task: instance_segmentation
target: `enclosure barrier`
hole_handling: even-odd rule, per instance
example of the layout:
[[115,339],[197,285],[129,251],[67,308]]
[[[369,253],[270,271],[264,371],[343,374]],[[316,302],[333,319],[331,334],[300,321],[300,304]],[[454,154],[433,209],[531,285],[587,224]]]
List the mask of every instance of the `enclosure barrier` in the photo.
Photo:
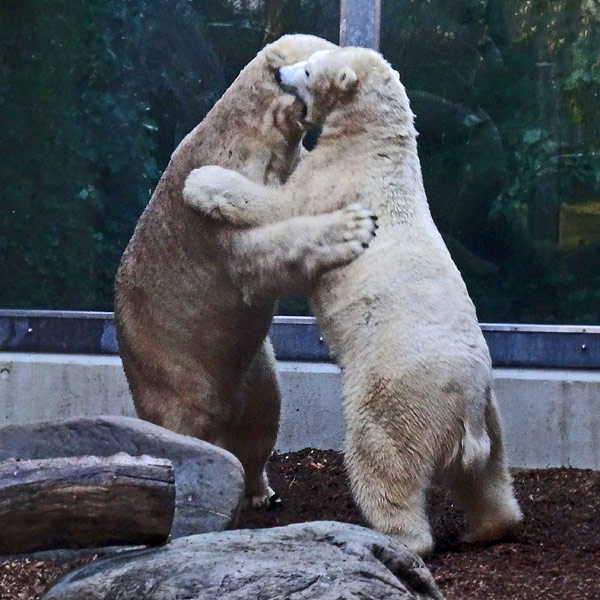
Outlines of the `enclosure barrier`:
[[[587,327],[481,324],[490,348],[494,365],[495,386],[504,423],[510,462],[513,467],[538,468],[566,466],[600,469],[600,327]],[[112,313],[0,310],[0,419],[3,424],[16,424],[81,416],[108,414],[135,416],[119,356]],[[270,335],[275,346],[282,392],[282,418],[276,450],[286,452],[308,447],[342,449],[344,435],[339,368],[332,362],[314,319],[307,317],[275,317]]]

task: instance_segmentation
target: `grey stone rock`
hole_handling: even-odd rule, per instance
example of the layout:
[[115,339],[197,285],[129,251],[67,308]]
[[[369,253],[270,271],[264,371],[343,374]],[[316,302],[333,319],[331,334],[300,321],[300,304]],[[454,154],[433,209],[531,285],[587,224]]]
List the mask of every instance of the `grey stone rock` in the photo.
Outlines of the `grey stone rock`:
[[175,473],[176,498],[174,519],[171,534],[174,538],[194,534],[222,530],[231,526],[236,520],[244,493],[244,477],[242,465],[233,455],[204,441],[178,434],[139,419],[113,416],[102,416],[91,418],[78,418],[65,421],[6,426],[0,429],[0,460],[14,458],[23,460],[90,455],[99,456],[110,456],[121,451],[133,456],[145,455],[166,458],[172,461]]
[[293,600],[443,600],[430,573],[420,559],[403,545],[389,537],[358,526],[326,521],[321,521],[271,529],[222,532],[180,538],[161,548],[129,553],[93,563],[70,573],[44,596],[44,600],[247,600]]

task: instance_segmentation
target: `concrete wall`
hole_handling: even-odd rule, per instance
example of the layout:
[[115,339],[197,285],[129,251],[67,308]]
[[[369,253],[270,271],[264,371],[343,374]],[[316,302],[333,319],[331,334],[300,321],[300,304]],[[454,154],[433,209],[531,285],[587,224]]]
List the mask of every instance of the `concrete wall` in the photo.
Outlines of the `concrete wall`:
[[[504,423],[510,462],[513,467],[540,468],[562,466],[600,469],[600,372],[517,369],[498,369],[494,372],[496,390]],[[86,415],[113,414],[133,416],[134,411],[119,358],[114,356],[12,353],[0,353],[0,424],[14,424]],[[338,367],[327,363],[281,362],[279,366],[283,400],[280,433],[276,448],[279,452],[291,451],[310,446],[325,449],[342,449],[344,429],[340,403],[340,380]]]

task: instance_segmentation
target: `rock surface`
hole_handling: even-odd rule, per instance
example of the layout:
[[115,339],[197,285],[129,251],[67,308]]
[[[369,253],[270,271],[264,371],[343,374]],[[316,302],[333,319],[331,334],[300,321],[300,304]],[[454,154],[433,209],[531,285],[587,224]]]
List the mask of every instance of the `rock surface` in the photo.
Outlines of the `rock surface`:
[[12,458],[24,460],[92,455],[97,456],[109,456],[122,452],[134,456],[147,455],[168,459],[174,464],[176,490],[175,513],[171,534],[173,538],[213,531],[219,531],[231,526],[237,517],[244,492],[244,476],[242,466],[233,455],[206,442],[178,434],[139,419],[111,416],[103,416],[91,418],[78,418],[64,421],[8,426],[0,429],[0,461]]
[[162,548],[129,553],[96,562],[70,573],[44,596],[44,600],[174,600],[186,598],[197,600],[247,600],[251,598],[263,600],[287,599],[300,600],[443,600],[431,575],[421,560],[402,545],[386,536],[358,526],[328,521],[321,521],[263,530],[245,530],[198,535],[179,539]]

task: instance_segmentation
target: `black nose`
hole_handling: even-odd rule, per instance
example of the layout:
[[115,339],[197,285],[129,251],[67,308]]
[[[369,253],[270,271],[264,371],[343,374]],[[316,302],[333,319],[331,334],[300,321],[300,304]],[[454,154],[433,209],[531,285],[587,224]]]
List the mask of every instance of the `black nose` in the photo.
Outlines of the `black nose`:
[[281,84],[281,78],[280,69],[277,69],[275,72],[275,79],[278,84]]

